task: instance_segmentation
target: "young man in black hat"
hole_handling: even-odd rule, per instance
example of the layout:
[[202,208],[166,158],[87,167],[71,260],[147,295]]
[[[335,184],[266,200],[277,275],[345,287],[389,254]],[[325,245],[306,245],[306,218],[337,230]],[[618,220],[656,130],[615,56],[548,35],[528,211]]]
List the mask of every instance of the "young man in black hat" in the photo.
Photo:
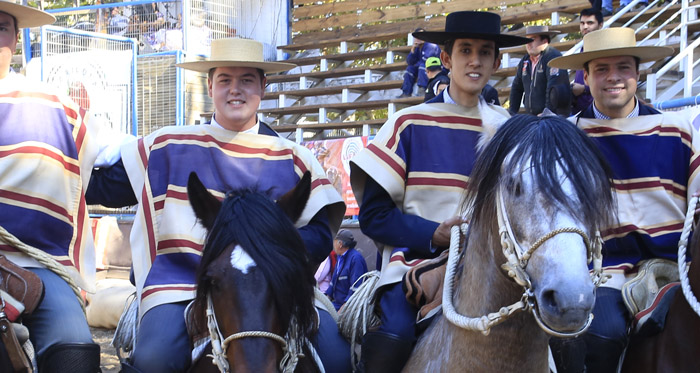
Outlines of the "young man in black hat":
[[495,70],[499,67],[499,48],[525,44],[531,39],[501,34],[500,17],[495,13],[464,11],[447,15],[445,32],[418,32],[414,34],[418,38],[444,46],[441,56],[443,65],[450,70],[450,86],[429,102],[402,110],[390,117],[371,143],[351,161],[351,184],[360,206],[359,222],[363,233],[378,242],[383,255],[378,305],[381,310],[381,327],[364,335],[361,360],[367,372],[399,372],[406,362],[416,339],[415,326],[417,308],[407,302],[399,281],[408,268],[419,260],[436,256],[449,246],[450,227],[465,221],[459,215],[462,195],[467,185],[479,142],[484,132],[491,133],[510,116],[503,108],[487,104],[479,95]]
[[[516,74],[511,87],[509,112],[513,115],[519,112],[522,102],[527,113],[537,115],[543,112],[546,107],[555,114],[559,106],[567,108],[566,112],[567,116],[570,103],[570,87],[567,69],[550,68],[546,65],[551,59],[561,56],[561,52],[550,46],[551,38],[560,32],[549,30],[548,26],[528,26],[523,34],[534,40],[526,45],[527,54],[522,58],[517,67]],[[557,98],[566,102],[554,102],[553,97],[550,93],[554,87],[559,88]]]

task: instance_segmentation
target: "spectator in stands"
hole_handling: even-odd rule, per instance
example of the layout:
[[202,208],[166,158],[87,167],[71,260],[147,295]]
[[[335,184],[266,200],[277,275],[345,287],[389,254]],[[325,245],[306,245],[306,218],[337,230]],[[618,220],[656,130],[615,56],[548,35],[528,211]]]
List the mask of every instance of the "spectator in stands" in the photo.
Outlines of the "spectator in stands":
[[361,363],[366,372],[399,372],[405,364],[416,340],[415,322],[418,308],[407,301],[400,280],[408,269],[405,265],[415,260],[435,257],[449,246],[450,227],[465,220],[457,214],[477,152],[476,145],[483,133],[491,133],[510,116],[501,106],[488,105],[479,95],[500,63],[499,48],[525,44],[532,39],[501,33],[501,20],[498,14],[486,12],[460,11],[450,13],[446,18],[445,30],[440,32],[414,32],[415,38],[442,45],[441,61],[450,72],[450,85],[431,101],[401,110],[391,116],[379,131],[370,145],[358,153],[351,161],[351,186],[360,206],[359,221],[363,233],[375,241],[389,260],[382,260],[380,283],[376,305],[381,311],[381,324],[378,329],[367,333],[363,338]]
[[[671,47],[637,46],[634,30],[629,28],[609,28],[592,32],[584,36],[584,52],[551,60],[552,67],[584,70],[584,78],[594,99],[592,105],[569,120],[591,135],[611,165],[615,179],[616,190],[617,218],[610,227],[604,227],[603,266],[603,275],[609,274],[614,277],[597,289],[592,324],[583,336],[567,340],[553,339],[550,343],[559,372],[616,372],[619,359],[628,341],[628,328],[632,316],[627,311],[620,289],[626,279],[621,268],[631,268],[643,259],[664,258],[676,261],[678,244],[690,196],[700,188],[700,180],[698,176],[697,151],[700,147],[700,135],[693,127],[689,116],[660,112],[642,103],[635,97],[640,63],[655,61],[674,54]],[[671,181],[674,187],[660,187]]]
[[[86,198],[88,202],[117,207],[139,204],[132,232],[131,243],[135,282],[140,303],[140,321],[131,362],[122,366],[123,372],[137,372],[186,371],[190,363],[190,345],[183,312],[194,295],[194,279],[205,235],[184,197],[165,197],[165,191],[183,190],[189,173],[196,170],[207,189],[223,194],[228,190],[249,187],[266,191],[275,199],[296,184],[301,176],[299,170],[310,170],[312,175],[312,188],[305,212],[299,220],[299,233],[305,244],[312,264],[320,263],[328,254],[345,209],[341,198],[326,178],[324,170],[307,148],[282,138],[266,124],[259,121],[256,113],[263,96],[266,81],[265,74],[290,70],[295,64],[264,61],[262,43],[249,39],[227,38],[212,41],[211,57],[205,60],[181,63],[179,67],[208,74],[208,91],[216,108],[209,125],[163,128],[142,139],[125,144],[120,151],[121,158],[110,167],[94,171]],[[312,340],[328,372],[350,372],[349,346],[338,332],[337,326],[329,313],[319,309],[320,324],[319,332]],[[151,250],[162,245],[169,245],[166,251],[159,253],[159,260],[151,261]],[[152,211],[154,198],[158,201],[158,220],[148,219],[148,210]],[[242,153],[223,149],[240,148],[261,150]],[[150,232],[161,232],[154,239],[153,246],[148,245]],[[182,135],[190,139],[183,144],[179,139]],[[163,188],[152,188],[156,183]],[[147,291],[148,297],[141,297]]]
[[[87,114],[66,96],[58,93],[41,82],[34,81],[12,71],[11,64],[19,38],[19,30],[52,24],[56,19],[48,13],[7,0],[1,0],[0,8],[0,94],[3,98],[0,104],[0,143],[4,150],[0,155],[0,212],[0,227],[32,249],[0,239],[0,253],[18,268],[8,269],[20,277],[12,280],[37,284],[27,288],[26,306],[35,309],[21,320],[29,331],[40,372],[98,372],[100,368],[100,346],[95,344],[78,295],[80,289],[91,291],[94,287],[96,263],[87,207],[84,198],[86,185],[99,150],[96,142],[97,126],[89,121]],[[0,347],[0,372],[32,370],[31,364],[27,367],[20,362],[5,360],[10,347],[21,349],[21,345],[9,346],[15,329],[2,330],[2,339],[8,348]],[[38,276],[43,284],[43,299],[37,281],[27,279],[34,275]],[[40,254],[55,266],[41,264],[36,259]],[[11,300],[3,294],[2,307],[5,312]]]
[[[561,52],[550,45],[551,37],[559,33],[558,31],[550,31],[548,26],[528,26],[523,34],[534,40],[526,45],[527,54],[522,58],[517,67],[516,75],[512,83],[509,102],[511,115],[518,113],[522,102],[527,113],[537,115],[543,112],[546,107],[552,112],[557,112],[557,106],[569,107],[570,93],[570,85],[567,71],[548,67],[547,63],[554,58],[561,56]],[[562,99],[567,101],[566,105],[551,101],[550,92],[555,85],[564,85],[564,95],[557,95]]]
[[335,251],[336,250],[332,250],[329,255],[319,266],[315,274],[315,277],[319,290],[325,294],[325,293],[329,286],[334,272],[336,267],[337,261],[337,255]]
[[331,300],[336,310],[339,310],[347,301],[361,283],[358,283],[358,279],[367,272],[367,267],[366,262],[363,256],[359,251],[355,250],[356,242],[352,233],[346,229],[340,229],[335,237],[333,250],[337,256],[337,264],[332,276],[331,282],[325,293]]
[[425,63],[425,69],[428,80],[428,84],[425,93],[424,101],[428,101],[440,94],[449,84],[449,71],[443,68],[439,57],[429,57]]
[[111,9],[111,16],[109,20],[108,33],[115,35],[124,36],[126,32],[129,25],[129,21],[127,17],[121,14],[121,10],[116,7]]
[[[572,109],[571,114],[574,115],[588,108],[593,101],[593,98],[590,93],[590,89],[585,83],[583,70],[577,70],[575,74],[575,78],[571,85],[572,99]],[[603,26],[603,16],[600,11],[592,8],[582,10],[580,17],[580,31],[584,37],[589,33],[601,29]],[[579,52],[583,52],[583,47],[582,47]]]
[[[414,36],[414,42],[410,52],[406,58],[407,66],[404,76],[404,81],[401,89],[402,93],[399,98],[412,96],[413,87],[416,82],[421,91],[427,87],[428,79],[425,70],[425,62],[429,57],[440,57],[440,47],[433,43],[427,43],[419,39]],[[415,32],[425,31],[422,28],[417,28]]]

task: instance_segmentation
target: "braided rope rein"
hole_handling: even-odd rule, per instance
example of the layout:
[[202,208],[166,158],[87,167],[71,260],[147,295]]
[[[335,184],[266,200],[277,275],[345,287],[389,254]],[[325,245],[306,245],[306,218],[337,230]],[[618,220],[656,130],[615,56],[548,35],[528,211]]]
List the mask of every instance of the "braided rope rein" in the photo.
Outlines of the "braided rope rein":
[[39,249],[24,243],[1,226],[0,227],[0,240],[22,252],[56,274],[68,283],[76,296],[83,311],[85,314],[86,310],[80,289],[63,265],[59,263],[52,257],[50,255]]
[[688,303],[695,313],[700,317],[700,304],[694,294],[690,285],[688,275],[689,267],[686,263],[686,251],[688,243],[688,238],[692,229],[696,207],[698,202],[698,197],[692,197],[688,204],[688,210],[679,242],[678,253],[678,268],[682,291]]
[[523,250],[515,239],[508,217],[503,207],[502,194],[498,191],[497,202],[497,212],[502,250],[508,261],[501,266],[515,282],[524,288],[521,299],[511,305],[502,307],[496,312],[478,317],[470,317],[459,314],[456,310],[452,301],[454,290],[455,275],[459,258],[459,251],[460,233],[466,234],[468,228],[467,224],[451,227],[451,234],[448,261],[445,276],[442,302],[443,312],[448,321],[461,328],[473,331],[479,331],[486,335],[490,333],[490,328],[504,321],[513,314],[521,310],[531,310],[537,323],[546,333],[557,337],[568,338],[577,336],[586,331],[592,322],[594,316],[590,315],[584,326],[576,332],[564,333],[553,330],[542,321],[537,309],[530,279],[525,269],[533,252],[547,240],[561,233],[576,233],[582,237],[586,246],[588,262],[593,262],[592,281],[597,288],[604,279],[602,272],[602,240],[598,231],[592,246],[587,234],[577,227],[563,227],[550,232],[540,238],[527,250]]

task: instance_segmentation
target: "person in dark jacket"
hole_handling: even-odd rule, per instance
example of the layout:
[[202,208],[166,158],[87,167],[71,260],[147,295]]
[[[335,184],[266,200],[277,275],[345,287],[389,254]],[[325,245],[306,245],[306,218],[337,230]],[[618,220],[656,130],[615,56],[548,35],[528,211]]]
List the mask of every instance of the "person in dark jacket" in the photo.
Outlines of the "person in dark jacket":
[[543,112],[546,107],[553,112],[557,112],[557,106],[569,106],[561,104],[550,101],[550,90],[556,85],[564,85],[563,89],[569,93],[564,95],[559,95],[560,98],[570,100],[570,94],[569,79],[567,70],[550,67],[547,65],[549,61],[562,55],[558,50],[550,46],[551,37],[559,33],[558,31],[550,31],[547,26],[528,26],[525,30],[525,35],[533,41],[525,45],[528,53],[518,64],[516,75],[512,84],[510,96],[510,113],[515,114],[519,112],[522,102],[527,113],[537,115]]
[[367,267],[366,262],[362,254],[354,249],[357,243],[349,230],[345,229],[340,229],[337,234],[334,241],[334,250],[337,255],[337,263],[329,286],[325,293],[331,300],[336,310],[339,310],[347,301],[361,283],[356,283],[360,277],[367,272]]
[[450,80],[448,75],[449,71],[443,68],[440,58],[436,57],[431,57],[426,60],[425,66],[426,74],[429,80],[425,93],[424,102],[426,102],[437,96],[441,92],[449,85]]
[[[426,74],[425,67],[426,60],[431,57],[439,57],[441,52],[440,47],[436,44],[424,41],[414,37],[414,42],[411,50],[406,59],[407,65],[406,71],[404,75],[404,81],[401,89],[402,93],[399,98],[412,96],[413,87],[416,82],[420,90],[424,90],[428,84],[428,78]],[[425,31],[421,28],[417,28],[415,32]]]

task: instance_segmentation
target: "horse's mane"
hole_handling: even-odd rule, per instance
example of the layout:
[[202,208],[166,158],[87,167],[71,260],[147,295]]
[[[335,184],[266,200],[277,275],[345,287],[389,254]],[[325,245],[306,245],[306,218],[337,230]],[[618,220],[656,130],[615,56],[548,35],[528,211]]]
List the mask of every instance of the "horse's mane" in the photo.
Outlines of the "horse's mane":
[[297,336],[302,337],[316,330],[316,313],[313,303],[315,282],[305,246],[297,230],[287,216],[267,195],[251,190],[228,192],[212,228],[209,232],[199,267],[196,273],[198,283],[196,301],[200,304],[206,304],[206,296],[211,287],[211,282],[206,275],[206,269],[231,244],[239,244],[252,258],[268,282],[281,326],[285,332],[293,315],[297,324]]
[[[614,219],[615,203],[612,187],[612,171],[603,155],[587,134],[564,119],[555,116],[537,117],[530,115],[516,115],[503,124],[477,158],[470,177],[470,181],[463,209],[471,215],[472,222],[486,224],[495,220],[495,197],[498,186],[502,182],[501,175],[508,175],[529,167],[533,168],[535,181],[538,189],[573,215],[582,217],[582,222],[587,227],[603,229]],[[561,166],[564,172],[574,187],[577,200],[567,198],[557,174],[557,165]]]

